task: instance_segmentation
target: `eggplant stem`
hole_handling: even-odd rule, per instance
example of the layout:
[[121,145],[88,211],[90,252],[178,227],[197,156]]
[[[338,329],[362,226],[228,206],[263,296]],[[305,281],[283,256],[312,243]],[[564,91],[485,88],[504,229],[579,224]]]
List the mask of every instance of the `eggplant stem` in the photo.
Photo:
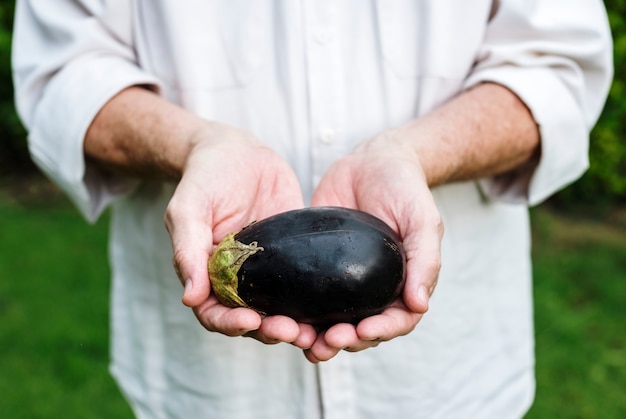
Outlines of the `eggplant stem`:
[[209,260],[208,265],[209,276],[213,290],[221,303],[229,307],[249,307],[238,295],[238,272],[241,267],[248,257],[264,249],[255,241],[247,245],[235,240],[236,233],[230,233],[219,243],[215,251]]

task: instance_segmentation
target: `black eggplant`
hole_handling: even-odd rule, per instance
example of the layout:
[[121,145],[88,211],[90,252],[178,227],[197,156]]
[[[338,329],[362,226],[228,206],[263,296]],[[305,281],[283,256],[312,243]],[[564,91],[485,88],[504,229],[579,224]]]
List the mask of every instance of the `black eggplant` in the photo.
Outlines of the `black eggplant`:
[[406,256],[399,236],[383,221],[365,212],[337,207],[314,207],[285,212],[251,224],[238,232],[229,234],[221,241],[209,262],[209,273],[214,292],[223,304],[231,307],[244,306],[268,315],[283,314],[301,322],[316,325],[328,325],[345,322],[356,323],[365,317],[380,313],[399,295],[404,285]]

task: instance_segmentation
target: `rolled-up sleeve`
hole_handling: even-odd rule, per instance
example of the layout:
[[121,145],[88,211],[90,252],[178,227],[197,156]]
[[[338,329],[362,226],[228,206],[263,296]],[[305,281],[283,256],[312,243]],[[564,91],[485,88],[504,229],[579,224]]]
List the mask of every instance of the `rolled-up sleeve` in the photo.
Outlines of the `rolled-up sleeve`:
[[540,203],[552,194],[580,177],[588,167],[589,134],[602,109],[613,76],[611,35],[605,10],[601,1],[571,2],[564,0],[506,0],[500,2],[498,10],[490,24],[476,66],[466,82],[466,88],[481,82],[494,82],[507,87],[523,101],[531,112],[539,128],[541,139],[541,156],[538,165],[478,181],[482,189],[489,198],[513,202],[525,202],[531,205]]
[[115,0],[91,1],[87,0],[54,2],[31,0],[18,0],[16,4],[12,59],[17,110],[28,131],[28,142],[32,158],[42,171],[66,193],[88,220],[94,221],[111,201],[131,191],[135,185],[135,180],[116,176],[100,171],[86,161],[83,150],[84,136],[94,117],[106,102],[123,89],[132,85],[147,85],[158,91],[159,80],[138,67],[132,44],[130,2]]

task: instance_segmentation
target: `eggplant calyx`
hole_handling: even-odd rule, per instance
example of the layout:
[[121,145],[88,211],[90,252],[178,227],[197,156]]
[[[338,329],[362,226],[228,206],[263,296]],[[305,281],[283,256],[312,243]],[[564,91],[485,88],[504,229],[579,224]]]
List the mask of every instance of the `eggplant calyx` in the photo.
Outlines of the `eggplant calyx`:
[[209,276],[213,290],[221,303],[229,307],[249,307],[238,295],[238,271],[249,256],[264,250],[256,241],[247,245],[235,240],[235,233],[230,233],[219,243],[215,251],[209,260],[208,265]]

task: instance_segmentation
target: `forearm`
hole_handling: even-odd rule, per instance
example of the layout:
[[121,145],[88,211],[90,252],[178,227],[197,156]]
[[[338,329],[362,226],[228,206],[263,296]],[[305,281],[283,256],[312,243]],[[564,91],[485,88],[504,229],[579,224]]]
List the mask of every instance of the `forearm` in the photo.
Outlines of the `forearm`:
[[423,169],[428,183],[431,187],[448,182],[471,179],[495,175],[515,169],[527,164],[535,164],[539,156],[540,144],[539,130],[530,112],[519,98],[506,88],[496,84],[484,83],[464,92],[454,99],[426,116],[416,119],[390,133],[397,146],[407,149],[407,155],[415,157]]
[[161,98],[151,91],[138,87],[131,87],[121,92],[110,100],[95,117],[87,132],[84,144],[85,153],[88,158],[107,169],[134,175],[174,179],[180,178],[187,155],[193,146],[198,132],[206,127],[207,123],[189,112]]

